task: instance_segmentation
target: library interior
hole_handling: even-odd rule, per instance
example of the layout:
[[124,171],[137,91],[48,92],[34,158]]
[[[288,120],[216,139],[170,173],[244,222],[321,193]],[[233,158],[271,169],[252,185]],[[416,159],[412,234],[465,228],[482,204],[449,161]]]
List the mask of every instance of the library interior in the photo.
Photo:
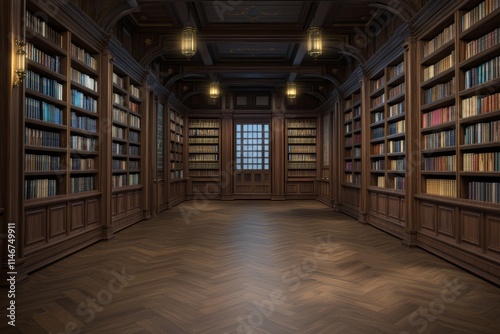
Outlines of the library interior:
[[500,333],[500,0],[374,0],[330,1],[10,0],[1,2],[0,88],[0,236],[1,285],[16,290],[17,319],[15,327],[3,320],[0,327],[13,333],[314,333]]

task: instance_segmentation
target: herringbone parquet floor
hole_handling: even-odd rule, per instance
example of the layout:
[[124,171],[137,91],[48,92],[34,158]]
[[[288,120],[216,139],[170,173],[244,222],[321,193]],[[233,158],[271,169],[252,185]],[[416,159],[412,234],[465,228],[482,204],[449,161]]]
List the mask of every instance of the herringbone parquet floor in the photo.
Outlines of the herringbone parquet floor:
[[500,289],[422,250],[405,248],[397,239],[369,226],[365,226],[315,201],[243,201],[225,202],[216,201],[207,203],[186,202],[152,220],[140,223],[119,233],[114,240],[97,244],[34,273],[27,282],[17,286],[17,328],[6,328],[4,318],[0,332],[33,334],[54,333],[148,334],[153,333],[183,334],[290,333],[310,334],[407,333],[500,333]]

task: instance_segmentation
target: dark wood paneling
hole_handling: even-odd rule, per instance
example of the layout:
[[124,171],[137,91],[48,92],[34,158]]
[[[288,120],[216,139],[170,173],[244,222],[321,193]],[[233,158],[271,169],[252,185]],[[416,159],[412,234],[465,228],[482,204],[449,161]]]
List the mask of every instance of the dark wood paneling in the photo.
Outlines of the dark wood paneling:
[[434,231],[436,230],[435,217],[435,205],[424,202],[420,202],[419,205],[419,227],[424,230]]
[[488,251],[490,255],[500,260],[500,216],[486,215],[485,219],[486,229],[486,246]]
[[394,219],[395,220],[400,221],[401,217],[401,204],[400,197],[390,196],[388,196],[388,215],[389,217]]
[[99,221],[100,203],[98,199],[90,199],[86,201],[87,211],[87,217],[86,224],[87,226],[97,224],[99,223]]
[[127,198],[126,194],[120,193],[118,194],[117,195],[117,211],[116,209],[117,216],[119,216],[126,213],[128,204],[127,202]]
[[[69,204],[70,206],[70,231],[72,231],[79,230],[84,228],[86,219],[85,216],[85,202],[83,201],[77,201],[79,202],[74,202]],[[98,213],[99,212],[94,213],[97,215]]]
[[387,215],[387,195],[383,194],[378,194],[377,199],[378,205],[377,203],[378,211],[379,213],[383,215]]
[[462,210],[460,214],[460,225],[461,237],[460,235],[461,242],[475,246],[479,248],[481,245],[481,213],[473,212],[465,210]]
[[369,207],[370,211],[377,213],[378,211],[378,207],[377,194],[375,193],[369,193]]
[[117,195],[115,194],[116,195],[112,195],[111,202],[111,214],[112,216],[116,216],[117,214]]
[[67,209],[67,204],[61,205],[49,207],[48,212],[49,234],[49,241],[55,239],[63,237],[66,233]]
[[455,216],[455,212],[454,208],[439,205],[437,208],[437,215],[438,233],[455,239],[455,225],[456,221]]
[[47,234],[47,212],[45,208],[37,208],[39,209],[30,210],[26,211],[25,216],[25,243],[26,249],[35,247],[35,246],[46,242]]

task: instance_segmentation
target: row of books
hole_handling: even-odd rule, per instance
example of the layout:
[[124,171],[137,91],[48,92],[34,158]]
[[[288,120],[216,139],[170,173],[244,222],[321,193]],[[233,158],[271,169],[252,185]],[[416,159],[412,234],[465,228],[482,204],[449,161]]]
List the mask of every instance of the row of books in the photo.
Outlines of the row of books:
[[385,102],[385,94],[383,94],[377,97],[372,99],[372,108],[375,108],[381,105]]
[[122,174],[118,175],[113,175],[112,178],[112,184],[113,188],[115,188],[125,186],[127,185],[127,175],[125,174]]
[[423,136],[423,149],[436,149],[441,148],[450,147],[455,145],[455,128],[450,130],[444,131],[436,133],[427,134]]
[[402,62],[394,66],[389,68],[389,76],[390,78],[394,78],[404,73],[404,62]]
[[71,89],[71,105],[84,109],[91,112],[97,113],[98,104],[96,99],[92,97],[88,96],[87,96],[81,92],[75,89]]
[[130,101],[129,104],[129,109],[136,113],[139,113],[140,111],[140,105],[138,103]]
[[352,121],[354,112],[352,111],[350,111],[344,114],[344,121],[345,123],[348,122]]
[[353,128],[353,124],[351,123],[347,123],[349,124],[345,124],[345,134],[350,134],[348,133],[352,132]]
[[97,140],[93,138],[88,138],[74,135],[70,135],[70,149],[75,150],[84,151],[88,151],[92,152],[97,150]]
[[422,128],[426,129],[425,128],[439,125],[441,124],[450,122],[455,120],[455,105],[447,107],[439,108],[429,112],[422,114]]
[[390,170],[397,171],[405,171],[406,169],[406,159],[402,159],[389,160],[390,162]]
[[289,137],[288,139],[288,143],[291,144],[315,144],[316,142],[316,138],[314,137],[308,137],[310,138],[304,137],[303,138],[297,137]]
[[427,178],[426,181],[426,192],[427,194],[443,196],[450,197],[457,197],[457,188],[455,179],[441,179]]
[[87,88],[96,92],[97,92],[98,88],[98,81],[92,77],[87,74],[81,72],[76,69],[72,68],[71,69],[71,80]]
[[58,156],[45,155],[33,154],[25,154],[25,171],[29,172],[32,171],[57,171],[61,169],[61,158]]
[[112,98],[113,103],[121,106],[125,106],[125,100],[123,96],[116,93],[113,93]]
[[429,104],[443,98],[453,95],[455,92],[455,77],[453,77],[451,81],[446,83],[438,84],[424,91],[424,104]]
[[126,111],[113,107],[113,121],[119,122],[125,124],[127,124],[127,118],[128,114]]
[[485,35],[481,37],[466,44],[465,53],[465,59],[467,59],[474,56],[499,44],[500,42],[500,28],[496,28],[496,29]]
[[189,169],[218,169],[219,167],[219,163],[217,162],[196,162],[190,161],[189,164]]
[[454,51],[451,51],[451,54],[444,58],[439,61],[435,64],[425,67],[423,71],[423,77],[424,81],[428,80],[441,73],[444,72],[449,69],[453,68],[455,64],[455,55]]
[[219,135],[219,130],[217,129],[189,129],[189,136],[208,137],[215,137]]
[[385,132],[384,127],[380,127],[372,129],[372,139],[377,139],[381,138],[385,136]]
[[43,198],[57,195],[57,180],[53,179],[26,179],[24,186],[24,199],[28,199]]
[[136,161],[132,160],[128,162],[129,168],[129,170],[137,170],[141,169],[140,166],[140,161],[134,160]]
[[115,73],[113,73],[112,80],[113,84],[114,84],[122,88],[124,87],[124,79],[117,74]]
[[356,120],[354,123],[354,131],[361,129],[361,120]]
[[289,129],[294,128],[311,128],[315,129],[316,127],[316,120],[314,119],[303,119],[297,120],[289,119],[287,125]]
[[385,152],[385,143],[378,143],[380,144],[376,144],[372,145],[372,155],[377,155],[384,154]]
[[51,79],[44,77],[37,73],[30,70],[28,70],[26,75],[25,82],[26,88],[43,94],[54,98],[59,100],[63,100],[63,85],[58,82],[57,80]]
[[500,7],[500,0],[485,0],[474,8],[465,14],[461,18],[461,30],[462,32],[468,29]]
[[189,143],[192,144],[218,144],[218,138],[216,137],[211,137],[207,138],[201,137],[189,137]]
[[71,176],[69,185],[70,189],[70,193],[76,193],[95,190],[94,189],[94,177],[92,176],[82,176],[80,177],[72,177]]
[[359,174],[348,173],[346,174],[345,175],[345,182],[358,185],[361,183],[361,175]]
[[302,153],[303,154],[297,153],[289,153],[288,156],[288,160],[291,161],[316,161],[316,154],[312,154]]
[[141,118],[137,116],[133,115],[130,115],[129,121],[129,125],[136,128],[140,129],[141,127]]
[[182,133],[183,129],[183,127],[176,123],[172,122],[170,122],[170,130],[173,132]]
[[496,182],[483,182],[473,181],[469,183],[468,192],[468,199],[479,201],[489,202],[494,203],[500,203],[500,183]]
[[385,82],[385,77],[383,76],[377,79],[372,81],[372,89],[371,91],[373,92],[383,87],[383,86]]
[[184,125],[184,120],[180,114],[172,110],[170,112],[170,119],[171,121],[176,123],[182,126]]
[[180,169],[178,170],[183,169],[183,162],[181,161],[172,161],[171,160],[170,165],[171,170]]
[[357,147],[352,148],[354,149],[346,149],[344,155],[345,158],[360,158],[361,156],[361,148]]
[[488,96],[473,96],[469,98],[462,100],[462,118],[478,115],[494,111],[500,110],[500,93],[496,93]]
[[402,120],[397,122],[389,124],[389,135],[392,135],[405,132],[405,124],[406,124],[405,120]]
[[379,176],[375,178],[375,186],[382,188],[385,188],[386,186],[386,181],[385,176]]
[[404,113],[405,111],[404,102],[400,102],[400,103],[393,105],[392,104],[389,108],[389,117],[391,117],[399,115]]
[[449,156],[442,156],[428,157],[424,157],[422,167],[424,171],[456,171],[456,155],[451,155]]
[[361,116],[361,110],[362,112],[361,106],[358,106],[353,109],[354,113],[354,118],[356,118],[360,116]]
[[484,153],[463,153],[463,171],[477,171],[496,172],[500,171],[500,152],[488,152]]
[[477,144],[495,142],[500,142],[500,121],[495,121],[493,122],[479,123],[465,127],[464,144]]
[[60,47],[62,47],[63,43],[63,36],[53,28],[50,26],[37,15],[27,11],[26,14],[26,27],[34,31],[39,34],[43,37],[54,43]]
[[388,142],[388,146],[389,150],[388,153],[404,153],[405,151],[405,140],[399,140],[397,141],[390,141]]
[[290,137],[294,137],[294,136],[298,137],[315,136],[316,136],[316,129],[290,129],[289,127],[288,132],[288,136]]
[[171,146],[171,151],[173,151],[181,153],[183,152],[183,145],[180,143],[172,143]]
[[206,154],[190,153],[189,156],[189,161],[216,161],[219,159],[219,155],[217,154]]
[[384,120],[384,113],[385,112],[382,111],[378,112],[372,113],[372,123],[375,123],[380,122]]
[[395,87],[390,89],[388,93],[389,97],[389,98],[393,98],[402,93],[405,91],[405,84],[404,82]]
[[71,112],[71,127],[91,132],[97,132],[97,119],[92,118],[84,116],[78,116],[76,112]]
[[179,143],[183,143],[183,136],[180,134],[173,133],[171,132],[170,136],[170,140],[173,142]]
[[131,185],[138,185],[140,181],[140,178],[138,173],[130,173],[128,176],[128,184]]
[[482,84],[494,79],[500,78],[500,56],[497,56],[489,61],[469,70],[465,71],[464,75],[465,89],[473,87],[477,85]]
[[132,96],[138,98],[139,100],[140,96],[140,91],[139,87],[137,87],[131,84],[129,88],[129,91]]
[[50,55],[40,50],[35,46],[27,41],[26,46],[26,57],[34,62],[43,66],[55,72],[60,73],[61,71],[61,59],[59,55]]
[[77,170],[81,171],[82,170],[92,170],[96,169],[95,160],[94,158],[79,158],[71,157],[70,160],[70,169],[73,170]]
[[113,142],[112,145],[112,154],[121,155],[126,155],[126,144],[119,143]]
[[189,128],[204,128],[202,129],[211,128],[219,128],[219,123],[218,119],[191,119],[189,124]]
[[288,145],[288,152],[291,153],[316,153],[316,147],[312,145]]
[[385,170],[385,160],[383,159],[379,160],[373,160],[371,163],[371,170],[379,171],[381,170]]
[[355,170],[356,171],[360,171],[361,169],[361,161],[355,161],[353,162],[345,162],[345,171],[351,171]]
[[425,43],[423,49],[424,57],[426,57],[433,53],[444,45],[451,41],[455,38],[455,23],[452,23],[452,24],[444,29],[444,30],[431,40]]
[[70,50],[70,52],[71,56],[86,64],[88,66],[94,70],[97,70],[97,61],[95,57],[84,49],[79,47],[73,43],[71,43]]
[[393,180],[393,183],[392,188],[398,190],[404,190],[405,188],[406,178],[404,177],[399,176],[395,176]]
[[316,169],[316,167],[317,167],[315,162],[288,162],[288,169]]
[[140,133],[135,131],[129,130],[129,141],[132,142],[138,143],[140,139]]
[[112,127],[112,137],[115,138],[124,140],[125,138],[125,129],[114,125]]
[[33,146],[56,147],[61,147],[61,137],[60,133],[54,132],[35,129],[30,128],[26,127],[25,130],[25,144],[29,146]]
[[183,179],[183,171],[182,169],[180,170],[171,171],[170,176],[171,180],[178,180]]
[[189,153],[218,153],[218,145],[190,145],[189,148]]
[[25,112],[26,118],[35,119],[47,122],[58,124],[63,124],[64,120],[64,111],[58,107],[49,103],[32,98],[26,96],[25,101],[26,105]]
[[140,156],[139,149],[140,149],[139,146],[129,145],[129,155],[132,156],[136,156],[136,157]]

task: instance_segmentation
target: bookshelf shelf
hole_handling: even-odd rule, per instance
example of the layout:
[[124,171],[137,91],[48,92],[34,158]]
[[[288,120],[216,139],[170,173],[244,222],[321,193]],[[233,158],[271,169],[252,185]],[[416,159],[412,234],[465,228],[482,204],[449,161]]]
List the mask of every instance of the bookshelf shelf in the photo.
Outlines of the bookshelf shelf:
[[449,81],[454,77],[455,73],[455,69],[453,68],[449,68],[451,69],[446,70],[439,74],[438,74],[431,78],[421,83],[421,87],[423,88],[427,88],[435,86],[437,84],[450,82]]
[[183,180],[184,178],[184,120],[183,116],[179,113],[171,109],[170,114],[169,126],[170,132],[169,136],[170,140],[170,181],[179,180]]
[[455,95],[451,95],[426,104],[425,103],[421,105],[421,110],[422,112],[431,111],[438,108],[452,105],[455,101]]
[[[360,88],[356,88],[344,101],[344,107],[343,116],[344,120],[343,133],[344,146],[343,153],[343,175],[341,179],[341,184],[351,190],[356,189],[360,189],[361,181],[361,172],[359,171],[361,167],[361,144],[362,128],[357,126],[357,124],[361,125],[362,116],[361,113],[361,92]],[[379,93],[383,93],[383,89],[380,89]],[[346,188],[344,191],[348,191]]]
[[[287,162],[287,178],[293,178],[297,181],[297,178],[316,178],[317,160],[317,153],[316,149],[317,135],[317,119],[287,119],[287,142],[288,146]],[[345,126],[350,127],[350,125],[346,125]]]

